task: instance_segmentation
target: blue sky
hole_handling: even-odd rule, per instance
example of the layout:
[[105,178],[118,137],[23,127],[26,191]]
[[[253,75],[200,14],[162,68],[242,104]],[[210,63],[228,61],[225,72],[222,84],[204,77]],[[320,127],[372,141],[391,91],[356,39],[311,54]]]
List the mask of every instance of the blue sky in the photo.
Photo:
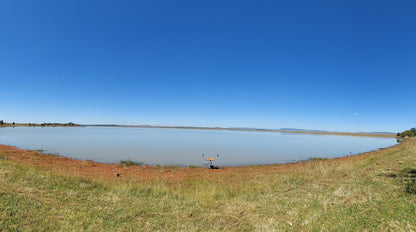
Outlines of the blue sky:
[[170,125],[277,128],[286,127],[340,131],[400,131],[416,126],[416,99],[415,95],[416,77],[416,3],[412,1],[298,1],[76,1],[33,1],[5,0],[0,3],[0,65],[1,97],[0,120],[21,122],[62,122]]

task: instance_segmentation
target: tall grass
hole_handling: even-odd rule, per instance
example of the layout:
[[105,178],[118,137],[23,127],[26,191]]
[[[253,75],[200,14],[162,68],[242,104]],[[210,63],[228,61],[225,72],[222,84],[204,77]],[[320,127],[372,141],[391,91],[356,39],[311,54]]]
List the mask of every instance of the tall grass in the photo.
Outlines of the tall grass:
[[116,178],[104,181],[59,174],[48,171],[41,167],[24,165],[16,161],[0,159],[0,230],[9,231],[164,231],[353,231],[378,230],[409,231],[416,230],[416,210],[415,195],[406,187],[414,180],[411,172],[416,166],[416,140],[408,139],[398,146],[342,160],[315,160],[292,165],[278,165],[230,168],[220,172],[215,170],[186,173],[182,173],[183,178],[146,178],[138,179]]

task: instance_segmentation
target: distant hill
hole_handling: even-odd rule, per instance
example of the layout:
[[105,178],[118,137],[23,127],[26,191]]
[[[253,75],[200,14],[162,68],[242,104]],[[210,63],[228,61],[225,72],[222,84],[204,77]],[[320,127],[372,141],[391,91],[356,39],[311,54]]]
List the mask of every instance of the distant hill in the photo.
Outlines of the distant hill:
[[320,130],[309,130],[305,129],[289,128],[281,128],[276,130],[287,131],[293,131],[308,132],[328,132],[330,131]]
[[[318,130],[309,130],[305,129],[289,128],[281,128],[276,130],[286,131],[290,131],[305,132],[332,132],[334,131]],[[397,133],[391,132],[352,132],[352,133],[369,134],[395,134]]]
[[81,125],[84,126],[93,126],[116,127],[125,127],[148,128],[166,128],[189,129],[205,129],[228,130],[237,130],[260,131],[276,131],[299,132],[305,132],[328,133],[347,133],[368,134],[396,134],[392,132],[338,132],[322,130],[313,130],[305,129],[291,128],[269,129],[264,128],[242,127],[205,127],[183,126],[166,126],[144,125],[128,125],[106,124],[89,124],[87,125]]
[[356,132],[359,133],[363,133],[378,134],[397,134],[393,132]]

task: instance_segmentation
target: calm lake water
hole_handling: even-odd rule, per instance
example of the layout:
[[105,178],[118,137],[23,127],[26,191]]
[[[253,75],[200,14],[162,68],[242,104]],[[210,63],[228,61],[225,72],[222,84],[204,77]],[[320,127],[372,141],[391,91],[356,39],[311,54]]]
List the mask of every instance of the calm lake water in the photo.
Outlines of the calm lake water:
[[189,165],[202,166],[206,163],[200,154],[204,154],[208,157],[214,157],[219,154],[219,158],[215,161],[215,165],[222,166],[261,164],[284,163],[318,157],[332,158],[355,154],[387,147],[396,144],[396,140],[392,138],[363,137],[301,134],[293,133],[200,130],[137,128],[97,127],[71,127],[67,128],[61,127],[21,127],[9,128],[0,128],[0,144],[12,145],[25,149],[42,149],[46,152],[83,160],[87,159],[107,163],[117,163],[121,160],[131,160],[152,165]]

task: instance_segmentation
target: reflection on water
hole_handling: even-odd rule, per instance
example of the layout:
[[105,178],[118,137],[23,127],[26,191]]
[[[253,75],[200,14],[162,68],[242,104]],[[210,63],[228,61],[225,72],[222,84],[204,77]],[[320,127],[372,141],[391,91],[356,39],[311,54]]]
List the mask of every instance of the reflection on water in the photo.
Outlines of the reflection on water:
[[201,154],[212,156],[220,155],[215,164],[221,166],[280,163],[284,163],[316,157],[328,158],[344,156],[378,149],[396,144],[396,140],[392,138],[360,137],[346,136],[320,135],[268,132],[197,130],[138,128],[94,127],[72,127],[68,128],[60,127],[47,127],[43,128],[37,127],[18,127],[14,128],[0,128],[0,144],[12,145],[25,149],[43,149],[50,153],[59,154],[70,158],[85,159],[108,163],[117,163],[121,160],[129,160],[141,162],[152,165],[190,165],[201,166],[205,164]]

